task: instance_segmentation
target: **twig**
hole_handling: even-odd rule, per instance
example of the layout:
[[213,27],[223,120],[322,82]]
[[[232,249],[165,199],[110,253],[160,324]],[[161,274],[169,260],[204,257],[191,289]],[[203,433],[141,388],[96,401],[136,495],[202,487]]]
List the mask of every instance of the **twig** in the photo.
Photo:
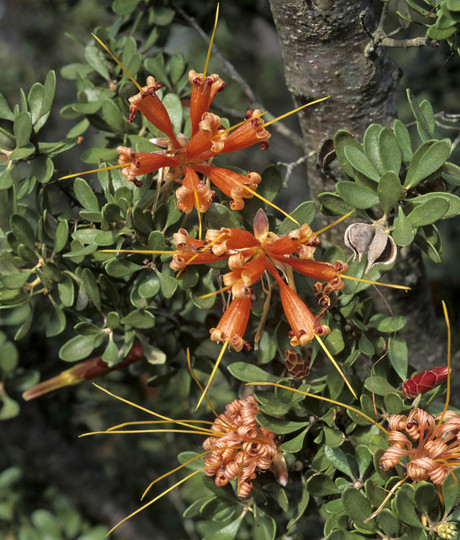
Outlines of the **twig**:
[[293,172],[295,168],[296,168],[303,163],[309,159],[313,153],[309,153],[311,154],[306,154],[302,156],[297,160],[293,162],[285,163],[287,162],[280,162],[282,161],[277,162],[277,166],[282,166],[286,167],[286,173],[283,185],[283,187],[287,187],[289,179]]
[[427,46],[435,48],[439,46],[439,41],[434,40],[427,36],[405,39],[396,39],[389,37],[400,31],[402,27],[396,29],[389,33],[386,33],[384,29],[384,25],[388,16],[389,8],[389,4],[385,3],[382,8],[382,12],[376,29],[372,33],[368,28],[364,20],[366,15],[366,11],[362,11],[359,15],[362,27],[370,39],[364,51],[364,55],[368,57],[373,55],[378,47],[401,48],[420,47]]

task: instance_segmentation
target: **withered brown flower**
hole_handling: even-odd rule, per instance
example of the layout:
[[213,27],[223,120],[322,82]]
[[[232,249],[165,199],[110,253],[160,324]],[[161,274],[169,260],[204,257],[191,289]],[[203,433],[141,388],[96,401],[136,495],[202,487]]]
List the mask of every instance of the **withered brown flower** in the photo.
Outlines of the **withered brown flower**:
[[405,465],[409,477],[415,481],[430,481],[436,485],[440,485],[452,469],[460,464],[460,414],[452,410],[448,410],[434,417],[421,408],[414,408],[407,417],[403,415],[392,415],[389,420],[389,432],[388,440],[391,446],[385,451],[380,460],[380,467],[385,471],[398,464]]
[[210,476],[215,476],[215,484],[220,487],[225,485],[232,480],[237,479],[237,490],[238,496],[243,498],[249,495],[253,487],[252,480],[256,478],[256,472],[264,472],[268,469],[273,470],[280,484],[286,485],[288,479],[286,466],[275,434],[257,424],[255,416],[259,411],[256,399],[251,395],[241,400],[235,400],[226,406],[224,413],[219,415],[214,422],[211,428],[217,434],[206,439],[202,445],[205,450],[210,451],[205,460],[205,475]]

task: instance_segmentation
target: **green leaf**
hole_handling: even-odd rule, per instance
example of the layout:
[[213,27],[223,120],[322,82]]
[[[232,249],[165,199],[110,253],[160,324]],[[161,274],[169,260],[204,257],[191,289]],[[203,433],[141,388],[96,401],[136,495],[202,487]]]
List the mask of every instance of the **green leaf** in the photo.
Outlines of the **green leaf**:
[[135,310],[130,313],[126,316],[121,319],[121,323],[132,326],[136,328],[147,329],[153,327],[155,324],[155,316],[147,310]]
[[410,202],[416,205],[423,203],[429,200],[436,198],[441,198],[446,200],[450,203],[447,211],[442,217],[442,219],[447,219],[455,216],[460,213],[460,197],[452,193],[442,192],[432,192],[421,195],[415,198],[410,200]]
[[181,102],[179,98],[176,94],[170,93],[164,97],[162,101],[168,112],[175,133],[179,133],[182,127],[183,113],[183,108]]
[[[430,122],[418,104],[416,100],[414,95],[410,89],[406,90],[408,100],[413,114],[416,120],[417,125],[417,129],[421,139],[426,141],[432,138],[434,129],[434,119]],[[433,112],[431,108],[431,117],[433,116]],[[428,113],[426,105],[425,106],[424,105],[425,109]],[[425,103],[429,104],[425,99]]]
[[112,277],[119,278],[125,277],[146,267],[141,266],[125,259],[112,259],[107,263],[106,270],[107,274]]
[[444,502],[444,510],[446,514],[449,514],[450,512],[458,502],[460,499],[460,467],[456,467],[448,474],[444,481],[442,485],[442,491]]
[[62,310],[50,297],[51,301],[51,309],[49,319],[46,325],[45,329],[45,333],[46,337],[53,337],[58,335],[65,330],[66,324],[66,318],[64,313]]
[[341,492],[329,476],[320,473],[312,476],[307,480],[306,487],[310,495],[317,497],[324,497],[332,495],[340,494]]
[[397,537],[400,527],[400,522],[398,518],[388,508],[384,508],[377,516],[377,522],[379,526],[384,533],[388,537]]
[[354,209],[354,207],[344,202],[338,194],[325,192],[318,195],[318,199],[323,208],[327,211],[324,213],[329,213],[333,215],[343,215],[349,212]]
[[370,208],[379,204],[379,197],[374,193],[350,181],[339,181],[336,185],[337,190],[341,198],[348,204],[355,208],[364,209]]
[[460,184],[460,167],[453,163],[446,161],[443,167],[443,171],[442,176],[444,180],[448,183],[452,185],[459,186]]
[[353,487],[348,487],[343,492],[342,497],[343,505],[347,515],[352,521],[357,522],[358,527],[368,530],[376,530],[375,518],[366,524],[362,523],[373,513],[369,502],[365,496],[357,489]]
[[22,216],[18,214],[13,214],[10,218],[10,226],[13,233],[17,241],[32,249],[36,248],[35,247],[35,234],[32,228],[27,220]]
[[14,182],[13,178],[9,169],[6,168],[0,175],[0,191],[3,190],[8,189],[13,186]]
[[[312,201],[304,201],[295,209],[289,215],[294,219],[301,225],[305,223],[311,224],[316,215],[316,204]],[[278,235],[286,235],[291,231],[299,227],[297,224],[290,219],[286,217],[280,225],[277,232]]]
[[402,336],[396,336],[396,338],[390,338],[388,348],[390,361],[393,368],[401,379],[403,381],[407,378],[408,368],[408,350],[406,342]]
[[258,191],[261,195],[271,202],[275,199],[281,189],[282,185],[282,177],[281,173],[279,169],[275,164],[268,165],[262,172],[261,177],[262,179]]
[[324,449],[325,456],[328,461],[333,465],[336,470],[340,471],[345,474],[351,478],[354,476],[353,472],[347,457],[341,449],[336,447],[332,448],[326,445]]
[[112,9],[116,15],[122,16],[129,15],[135,10],[140,1],[141,0],[114,0],[112,4]]
[[12,121],[14,120],[14,115],[9,106],[5,98],[1,92],[0,94],[0,119]]
[[354,178],[355,174],[355,171],[349,162],[348,158],[345,155],[345,148],[349,147],[353,147],[361,150],[361,146],[359,142],[349,131],[345,130],[339,130],[334,136],[334,146],[337,156],[339,162],[341,166],[344,173],[351,178]]
[[2,402],[2,406],[0,410],[0,420],[7,420],[13,418],[19,414],[20,410],[19,404],[8,396],[4,391],[0,396],[0,401]]
[[438,500],[438,495],[435,487],[432,483],[428,482],[419,482],[416,486],[414,492],[414,500],[416,508],[418,511],[424,514],[427,514],[437,506]]
[[398,119],[395,119],[393,126],[393,130],[395,134],[399,147],[402,153],[402,158],[404,163],[408,163],[412,158],[413,154],[412,149],[411,140],[409,132],[405,125]]
[[203,537],[203,540],[233,540],[236,536],[243,520],[245,517],[244,513],[240,513],[238,517],[216,531]]
[[365,388],[370,391],[378,395],[385,395],[388,393],[395,392],[396,390],[384,377],[378,376],[373,376],[371,381],[371,377],[368,377],[365,381]]
[[437,140],[430,140],[423,143],[416,151],[413,156],[408,168],[404,185],[408,189],[412,188],[438,171],[443,166],[450,154],[452,145],[450,139]]
[[385,169],[382,163],[379,150],[379,136],[384,128],[382,125],[376,124],[374,123],[369,125],[364,134],[363,141],[363,145],[364,151],[366,155],[380,175],[384,173]]
[[97,47],[92,45],[85,46],[85,57],[88,63],[98,74],[102,76],[105,80],[110,81],[110,76],[105,59],[104,55]]
[[102,102],[102,118],[115,132],[122,133],[126,131],[126,127],[125,120],[116,104],[111,100],[107,99]]
[[399,173],[401,168],[402,158],[401,151],[399,147],[398,141],[394,133],[390,129],[385,127],[380,133],[378,142],[379,154],[384,171],[393,171],[397,176]]
[[74,362],[88,357],[99,343],[96,344],[96,340],[94,335],[90,334],[91,335],[79,335],[72,338],[59,349],[59,357],[66,362]]
[[39,116],[42,117],[46,115],[50,112],[53,102],[55,93],[56,85],[56,75],[54,71],[50,70],[47,74],[44,84],[43,99],[40,111]]
[[273,375],[268,373],[260,368],[251,364],[244,362],[236,362],[229,365],[227,369],[235,378],[241,381],[246,382],[276,382],[280,379]]
[[271,417],[258,413],[256,417],[257,422],[263,427],[275,433],[280,434],[287,434],[303,429],[309,425],[308,421],[304,422],[300,422],[292,421],[284,419]]
[[101,301],[99,288],[96,280],[93,274],[89,268],[84,268],[81,274],[81,278],[86,292],[93,303],[98,310],[101,311]]
[[399,393],[394,392],[390,392],[384,396],[384,403],[385,409],[389,415],[394,415],[401,414],[405,407],[404,402]]
[[308,432],[309,428],[307,427],[306,429],[291,439],[283,442],[281,446],[281,451],[289,453],[295,453],[299,452],[303,448],[304,440]]
[[403,208],[399,207],[397,215],[394,221],[394,229],[392,233],[392,236],[396,244],[401,247],[408,245],[414,240],[415,231],[411,224],[404,213]]
[[276,535],[276,523],[274,519],[270,516],[258,509],[257,513],[254,511],[254,523],[252,531],[252,540],[274,540]]
[[67,243],[69,234],[69,226],[68,221],[64,219],[64,220],[59,221],[56,231],[54,240],[53,253],[58,253],[63,250]]
[[34,175],[37,179],[37,181],[43,184],[48,182],[51,178],[53,174],[54,170],[54,164],[51,158],[44,156],[40,156],[30,161],[30,165]]
[[372,455],[368,447],[363,445],[358,445],[355,450],[356,461],[358,465],[358,467],[360,478],[363,478],[367,469],[372,462]]
[[118,359],[118,348],[113,340],[114,339],[109,339],[108,343],[102,355],[102,360],[108,364],[114,364]]
[[422,204],[416,206],[412,212],[410,212],[407,218],[413,228],[432,224],[440,219],[448,212],[450,205],[449,201],[446,198],[438,197],[426,199]]
[[379,181],[380,175],[362,149],[355,146],[345,146],[344,150],[345,156],[351,166],[357,171],[361,173],[368,178],[377,182]]
[[31,88],[28,94],[27,100],[29,107],[30,112],[33,125],[38,121],[41,107],[43,99],[43,94],[44,88],[42,84],[37,82]]
[[173,85],[177,84],[184,72],[185,68],[185,61],[183,56],[179,53],[173,54],[169,60],[169,72],[171,81]]
[[392,171],[388,171],[380,178],[379,185],[377,189],[377,194],[379,198],[381,207],[385,214],[389,214],[398,203],[401,196],[401,182],[398,175]]
[[93,190],[85,180],[81,178],[76,178],[73,187],[75,195],[77,199],[80,203],[82,207],[91,212],[100,212],[99,204],[96,196]]
[[382,314],[374,314],[369,320],[367,324],[369,327],[374,328],[380,332],[389,333],[393,333],[403,328],[407,322],[407,318],[404,316],[397,316],[395,317]]
[[29,143],[32,132],[32,119],[30,113],[26,111],[22,111],[16,116],[14,120],[13,129],[16,140],[16,147],[24,147]]
[[160,272],[159,277],[161,292],[165,298],[171,298],[174,294],[177,289],[178,284],[178,280],[173,276],[169,275],[164,275],[166,274]]
[[237,213],[231,210],[227,207],[221,204],[217,203],[212,203],[206,213],[206,216],[208,223],[209,228],[218,229],[225,227],[239,228],[241,224],[238,220]]
[[405,490],[400,489],[396,493],[394,500],[394,508],[396,513],[400,520],[407,524],[417,528],[423,529],[424,527],[419,518],[416,512],[414,503]]

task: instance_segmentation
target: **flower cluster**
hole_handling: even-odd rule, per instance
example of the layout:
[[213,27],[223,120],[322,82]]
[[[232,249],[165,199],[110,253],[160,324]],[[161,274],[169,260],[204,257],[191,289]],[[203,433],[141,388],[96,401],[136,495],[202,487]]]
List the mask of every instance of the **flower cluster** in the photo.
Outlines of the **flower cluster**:
[[261,179],[257,173],[251,172],[244,176],[228,169],[212,166],[213,159],[216,155],[234,152],[257,143],[263,149],[267,149],[270,134],[264,127],[264,120],[260,118],[261,110],[247,110],[245,121],[229,133],[222,125],[220,117],[208,111],[215,94],[224,89],[226,83],[216,74],[207,75],[191,70],[189,74],[189,80],[192,85],[190,105],[191,135],[190,140],[182,134],[175,134],[167,109],[158,97],[156,92],[164,85],[152,76],[147,77],[146,86],[137,94],[129,98],[130,106],[129,120],[133,121],[137,111],[141,111],[145,118],[167,137],[151,140],[164,150],[152,153],[136,153],[130,147],[118,146],[119,164],[123,166],[121,171],[127,180],[133,182],[138,186],[143,185],[136,177],[163,169],[165,181],[176,181],[182,185],[176,191],[177,205],[180,210],[187,214],[195,207],[201,212],[206,212],[212,202],[215,193],[203,179],[207,179],[232,200],[230,205],[233,210],[241,210],[244,206],[243,198],[251,198]]
[[408,458],[406,465],[407,474],[413,481],[430,481],[437,485],[441,484],[453,467],[460,465],[460,414],[451,410],[434,417],[421,408],[414,408],[407,417],[403,415],[392,415],[389,420],[389,434],[388,439],[390,446],[384,453],[380,460],[380,467],[385,471],[400,463],[404,458]]
[[[339,276],[348,270],[348,266],[342,261],[331,263],[313,260],[313,255],[320,240],[306,223],[284,236],[279,236],[269,231],[267,215],[260,209],[254,218],[254,233],[236,228],[223,228],[219,230],[208,230],[204,241],[190,238],[186,230],[181,229],[173,236],[177,251],[170,266],[175,270],[182,270],[188,265],[209,263],[227,259],[230,272],[223,276],[224,290],[231,290],[233,299],[225,311],[216,328],[211,329],[211,340],[218,342],[228,340],[231,347],[238,351],[249,346],[243,337],[249,318],[252,294],[252,286],[266,273],[270,274],[279,286],[282,306],[291,328],[290,337],[292,346],[304,346],[316,336],[327,335],[330,331],[329,327],[321,321],[324,309],[319,317],[315,316],[296,293],[293,282],[289,277],[293,269],[306,276],[328,282],[315,285],[315,292],[322,307],[327,308],[330,304],[330,294],[343,288],[344,284]],[[289,286],[281,276],[280,273],[287,278]]]
[[251,395],[241,400],[235,400],[226,406],[224,413],[219,415],[214,422],[211,428],[217,434],[206,439],[203,444],[203,448],[210,452],[205,459],[206,476],[215,476],[215,482],[218,487],[224,486],[231,480],[238,479],[238,496],[243,498],[249,495],[253,487],[252,480],[256,478],[256,471],[263,472],[274,467],[279,481],[284,486],[287,482],[287,472],[279,447],[277,439],[273,433],[257,424],[254,416],[259,412],[255,396]]

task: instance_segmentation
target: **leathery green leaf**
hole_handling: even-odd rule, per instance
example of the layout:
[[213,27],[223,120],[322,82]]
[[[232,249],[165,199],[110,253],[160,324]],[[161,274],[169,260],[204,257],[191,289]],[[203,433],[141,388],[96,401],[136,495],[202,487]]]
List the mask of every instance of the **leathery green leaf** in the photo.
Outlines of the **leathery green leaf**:
[[357,489],[353,487],[347,487],[342,494],[342,499],[345,510],[349,518],[357,523],[358,526],[367,530],[375,530],[376,528],[375,518],[366,524],[362,523],[373,513],[369,502],[365,496]]
[[385,171],[392,171],[397,174],[399,174],[401,168],[402,160],[401,150],[400,150],[397,139],[393,131],[386,127],[379,133],[378,146],[380,159]]
[[78,335],[71,339],[63,345],[59,351],[59,357],[63,360],[69,362],[73,362],[87,358],[98,344],[96,344],[96,337],[93,335]]
[[336,187],[341,198],[347,203],[356,208],[365,209],[378,205],[380,201],[378,196],[370,191],[350,181],[338,181]]
[[402,153],[402,158],[404,163],[408,163],[412,158],[412,154],[413,156],[411,141],[409,132],[405,125],[398,119],[396,119],[393,124],[393,130],[395,134],[399,147]]
[[418,148],[414,154],[407,170],[404,186],[408,188],[412,188],[438,171],[443,166],[450,154],[452,145],[450,139],[438,140],[440,141],[432,140],[427,141]]
[[338,494],[340,493],[340,491],[329,476],[320,473],[312,476],[307,480],[306,487],[311,496],[316,496],[321,497]]
[[423,529],[425,527],[421,522],[419,517],[416,512],[414,502],[407,492],[403,489],[399,489],[396,493],[394,500],[394,508],[400,520],[407,524],[417,528]]
[[401,196],[401,183],[398,175],[392,171],[386,171],[380,179],[377,191],[378,197],[383,210],[386,214],[389,214],[397,204]]
[[363,141],[363,145],[364,151],[366,155],[380,175],[386,172],[380,157],[379,146],[378,140],[380,134],[384,128],[382,125],[377,124],[373,123],[374,124],[369,125],[364,134]]
[[416,206],[409,214],[407,218],[412,227],[419,227],[432,224],[442,218],[449,209],[450,204],[447,199],[440,197],[435,197],[427,200],[421,204]]
[[339,162],[341,166],[344,173],[351,178],[353,178],[355,174],[355,170],[354,169],[349,162],[348,158],[345,155],[345,148],[352,146],[361,150],[361,146],[359,142],[349,131],[345,130],[339,130],[334,136],[334,146],[337,156]]
[[15,117],[13,127],[14,134],[16,138],[16,146],[21,147],[25,146],[29,143],[32,132],[32,121],[31,114],[26,111],[22,111]]
[[75,195],[78,200],[83,207],[87,210],[91,212],[99,212],[99,204],[96,196],[93,190],[85,180],[81,178],[76,178],[73,186]]
[[361,148],[353,146],[346,146],[344,150],[345,156],[352,167],[357,171],[361,173],[368,178],[375,181],[379,180],[380,176],[378,172],[372,163],[368,158]]
[[392,233],[392,236],[396,244],[401,247],[405,246],[409,244],[413,241],[415,235],[415,231],[411,224],[404,213],[403,208],[399,207],[397,215],[394,221],[394,229]]

